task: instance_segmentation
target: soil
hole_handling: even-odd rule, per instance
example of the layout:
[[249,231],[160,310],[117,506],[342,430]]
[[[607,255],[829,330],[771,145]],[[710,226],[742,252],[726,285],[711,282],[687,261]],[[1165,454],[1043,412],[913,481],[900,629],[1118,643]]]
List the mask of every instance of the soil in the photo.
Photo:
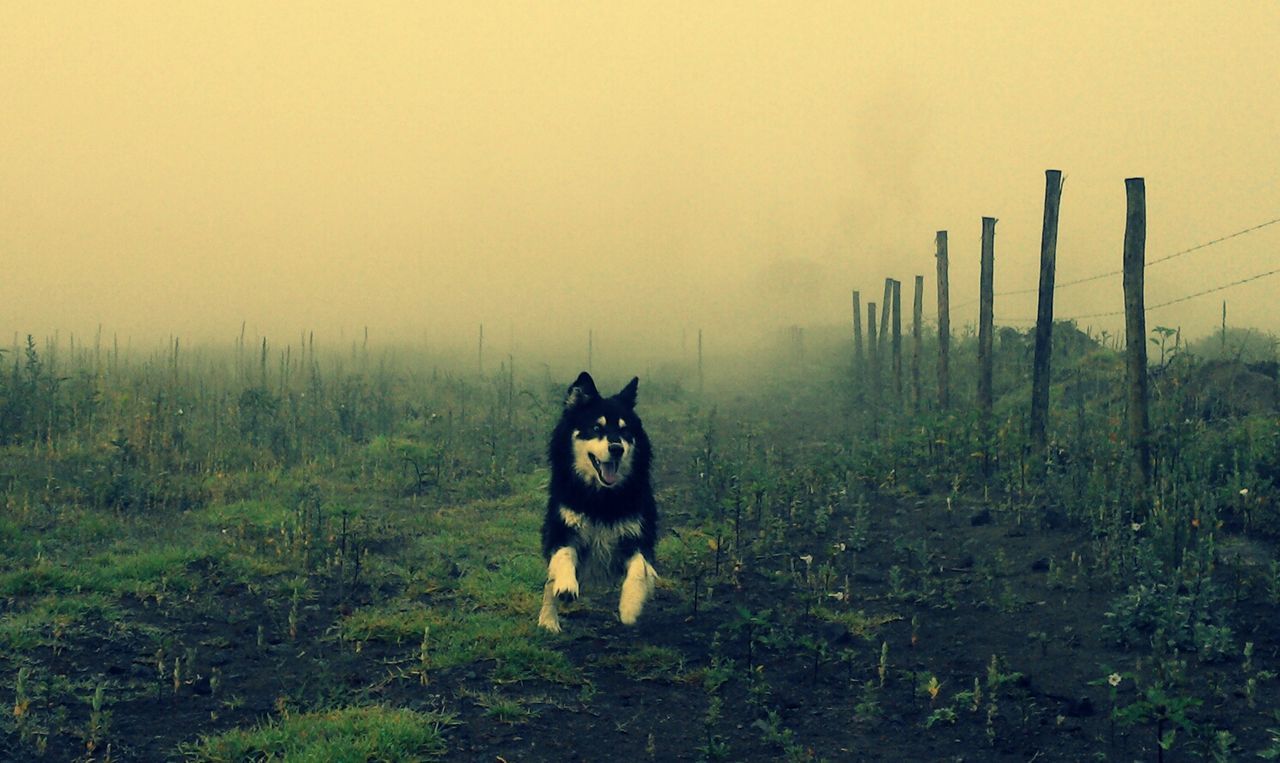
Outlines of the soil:
[[[235,583],[219,587],[217,570],[205,571],[217,595],[206,602],[176,599],[134,608],[134,623],[161,625],[181,644],[200,644],[197,662],[219,672],[223,684],[237,686],[238,705],[216,695],[207,675],[175,685],[156,668],[180,655],[155,655],[124,636],[100,641],[81,630],[57,650],[33,655],[56,676],[96,672],[154,686],[154,691],[116,701],[111,708],[112,760],[179,760],[178,746],[205,734],[256,722],[305,698],[311,704],[338,690],[360,691],[370,700],[419,709],[442,708],[457,713],[458,724],[447,729],[448,761],[698,760],[712,736],[723,740],[725,761],[781,760],[788,741],[768,734],[770,709],[790,737],[792,758],[840,761],[993,761],[1156,760],[1156,726],[1119,727],[1110,722],[1111,690],[1103,680],[1109,671],[1126,672],[1140,658],[1105,641],[1100,633],[1112,593],[1091,584],[1086,572],[1070,573],[1064,585],[1051,585],[1048,560],[1064,561],[1084,552],[1088,540],[1071,528],[1020,526],[1015,515],[925,498],[885,498],[871,508],[874,519],[864,550],[848,554],[851,598],[834,604],[883,622],[868,639],[804,611],[803,575],[785,579],[747,569],[702,600],[695,614],[689,601],[661,588],[635,629],[617,623],[611,595],[583,601],[563,615],[565,631],[556,642],[584,679],[577,685],[534,680],[494,687],[485,664],[435,673],[427,685],[392,678],[397,653],[372,643],[358,654],[327,637],[344,605],[331,590],[303,608],[296,641],[287,638],[286,609]],[[1203,729],[1228,729],[1248,756],[1268,745],[1266,709],[1280,707],[1276,682],[1259,684],[1252,709],[1245,705],[1238,659],[1200,666],[1192,654],[1188,690],[1204,700],[1193,718]],[[1238,640],[1254,641],[1257,667],[1276,670],[1280,645],[1272,607],[1255,598],[1240,598],[1232,621]],[[885,571],[904,564],[904,548],[924,548],[927,542],[927,568],[910,581],[911,594],[892,590]],[[619,663],[642,646],[665,647],[682,657],[679,665],[627,671]],[[714,653],[735,666],[720,690],[720,716],[708,721],[709,695],[703,682]],[[494,691],[522,701],[529,715],[515,723],[493,717],[482,699]],[[87,758],[82,741],[63,735],[49,739],[45,760]],[[787,632],[763,625],[754,639],[732,624],[744,610],[790,624]],[[28,759],[32,749],[11,735],[0,738],[0,760]],[[1182,736],[1163,760],[1186,760],[1208,743]],[[1008,680],[991,699],[986,677],[994,655]],[[976,704],[952,699],[976,680],[989,693]],[[1126,679],[1115,691],[1119,706],[1135,701],[1134,681]],[[70,724],[88,724],[88,703],[65,709]],[[1005,557],[1000,571],[986,570],[981,561],[997,548]],[[812,546],[835,543],[846,528],[836,525]],[[952,706],[956,716],[925,726],[931,713]],[[939,681],[938,696],[931,700],[923,684],[931,674]],[[828,644],[816,660],[804,637]],[[888,649],[883,687],[878,669],[884,644]],[[365,590],[357,597],[374,601],[378,592]]]

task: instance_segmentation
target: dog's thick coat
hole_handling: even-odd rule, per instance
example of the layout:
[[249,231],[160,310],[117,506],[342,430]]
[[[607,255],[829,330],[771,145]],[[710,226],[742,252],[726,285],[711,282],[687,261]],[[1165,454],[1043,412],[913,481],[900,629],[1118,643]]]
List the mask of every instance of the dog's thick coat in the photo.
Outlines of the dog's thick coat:
[[549,566],[538,624],[552,632],[560,632],[556,600],[576,598],[580,581],[611,584],[621,578],[622,582],[618,613],[622,623],[634,625],[655,585],[654,551],[657,529],[656,506],[649,479],[650,443],[635,409],[638,381],[635,377],[618,394],[608,398],[601,397],[591,376],[584,371],[568,389],[561,418],[552,435],[548,450],[550,466],[549,495],[542,532],[542,549]]

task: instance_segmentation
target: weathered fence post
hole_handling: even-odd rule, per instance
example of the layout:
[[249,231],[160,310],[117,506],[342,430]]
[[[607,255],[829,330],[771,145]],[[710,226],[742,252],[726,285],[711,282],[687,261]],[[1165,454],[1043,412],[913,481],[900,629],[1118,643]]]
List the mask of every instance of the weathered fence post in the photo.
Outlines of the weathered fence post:
[[920,363],[922,348],[922,315],[923,293],[923,275],[916,275],[914,282],[913,314],[912,333],[913,342],[911,362],[911,369],[913,412],[918,414],[922,408],[922,395]]
[[904,402],[903,387],[901,333],[901,282],[893,279],[892,332],[892,345],[893,367],[896,401],[897,408],[901,411]]
[[854,335],[854,373],[855,379],[865,382],[864,352],[863,345],[861,310],[860,294],[859,290],[852,290],[853,329]]
[[937,310],[938,332],[938,358],[937,363],[938,401],[939,409],[945,411],[949,406],[949,342],[950,338],[949,317],[948,245],[947,238],[947,231],[938,231],[935,238],[937,269]]
[[876,312],[876,303],[868,303],[867,308],[868,341],[867,341],[869,364],[869,382],[873,415],[873,421],[878,421],[879,414],[881,373],[880,372],[879,343],[877,331]]
[[1052,343],[1054,286],[1056,265],[1056,250],[1062,183],[1062,175],[1059,170],[1046,170],[1046,185],[1041,245],[1038,307],[1034,346],[1033,377],[1029,430],[1032,452],[1032,474],[1038,477],[1043,475],[1046,461],[1047,443],[1047,422],[1049,402]]
[[887,345],[892,303],[892,278],[885,278],[884,290],[879,321],[878,340],[879,349],[883,351]]
[[979,411],[981,436],[983,444],[983,463],[985,476],[990,477],[992,440],[993,374],[993,293],[994,237],[996,218],[982,217],[980,284],[980,301],[978,347],[977,403]]
[[703,343],[703,333],[702,329],[698,329],[697,342],[697,368],[698,390],[700,395],[703,391],[704,387]]
[[1136,520],[1141,521],[1147,515],[1149,491],[1151,484],[1151,460],[1150,455],[1144,287],[1145,241],[1146,233],[1145,184],[1143,178],[1129,178],[1125,180],[1127,207],[1123,257],[1123,288],[1125,305],[1128,432],[1132,451],[1135,486],[1134,508]]
[[980,301],[978,347],[979,372],[977,390],[977,403],[984,417],[989,419],[992,407],[992,390],[993,368],[992,361],[993,339],[993,289],[994,235],[996,218],[982,217],[982,228],[980,278]]
[[1226,360],[1227,312],[1227,301],[1223,300],[1222,304],[1221,319],[1220,348],[1220,355],[1222,359]]

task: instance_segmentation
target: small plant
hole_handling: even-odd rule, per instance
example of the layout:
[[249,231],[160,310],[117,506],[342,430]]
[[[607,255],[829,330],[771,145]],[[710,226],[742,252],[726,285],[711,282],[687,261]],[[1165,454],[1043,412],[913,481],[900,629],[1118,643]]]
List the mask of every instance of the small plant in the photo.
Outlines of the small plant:
[[718,633],[712,640],[710,666],[703,672],[703,687],[708,699],[708,707],[703,719],[704,735],[704,743],[698,748],[702,760],[711,761],[726,760],[730,754],[727,740],[716,732],[716,727],[720,722],[722,711],[722,699],[720,689],[733,673],[733,663],[722,655]]
[[909,595],[906,586],[906,577],[901,567],[897,565],[892,565],[888,571],[889,598],[898,601],[903,601],[907,599]]
[[887,641],[883,640],[877,670],[880,688],[884,686],[887,678],[888,670],[888,661],[889,649]]
[[920,687],[920,693],[929,698],[931,705],[935,702],[940,693],[941,685],[936,675],[929,673],[921,678]]
[[877,686],[874,681],[868,680],[863,684],[862,691],[859,701],[855,706],[854,711],[855,718],[866,723],[871,723],[879,719],[881,711],[878,699]]
[[1226,658],[1235,652],[1235,645],[1232,629],[1225,625],[1215,625],[1198,621],[1194,627],[1194,634],[1197,654],[1201,662],[1215,662]]
[[933,710],[927,718],[925,724],[925,728],[932,728],[935,724],[942,723],[949,725],[954,725],[957,720],[957,713],[951,706],[944,706]]
[[1164,761],[1164,752],[1173,748],[1178,730],[1193,734],[1196,728],[1188,713],[1201,705],[1199,698],[1171,694],[1161,683],[1152,683],[1140,692],[1138,699],[1129,705],[1116,709],[1113,714],[1120,726],[1130,726],[1153,723],[1157,748],[1157,761]]
[[[104,688],[103,684],[98,684],[90,701],[91,711],[85,736],[85,751],[91,757],[96,753],[106,735],[110,716],[109,712],[103,710],[104,698]],[[110,746],[107,747],[106,759],[110,759]]]
[[417,671],[419,676],[420,685],[424,686],[428,685],[428,670],[430,663],[429,641],[430,631],[430,625],[424,627],[422,638],[419,646]]
[[1270,738],[1267,747],[1257,753],[1257,757],[1267,760],[1280,760],[1280,728],[1268,728],[1267,733]]

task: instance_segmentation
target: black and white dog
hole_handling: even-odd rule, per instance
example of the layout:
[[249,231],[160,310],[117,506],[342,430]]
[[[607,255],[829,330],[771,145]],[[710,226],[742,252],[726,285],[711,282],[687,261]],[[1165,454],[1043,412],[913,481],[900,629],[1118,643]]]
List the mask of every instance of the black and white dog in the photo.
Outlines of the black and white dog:
[[603,398],[590,375],[584,371],[568,389],[561,418],[554,430],[548,449],[550,468],[549,497],[542,532],[542,549],[549,566],[538,624],[551,632],[560,632],[557,599],[572,599],[579,595],[579,581],[609,584],[622,580],[618,612],[622,624],[634,625],[655,585],[654,552],[656,533],[656,506],[649,479],[650,444],[635,410],[638,378],[633,378],[616,396]]

